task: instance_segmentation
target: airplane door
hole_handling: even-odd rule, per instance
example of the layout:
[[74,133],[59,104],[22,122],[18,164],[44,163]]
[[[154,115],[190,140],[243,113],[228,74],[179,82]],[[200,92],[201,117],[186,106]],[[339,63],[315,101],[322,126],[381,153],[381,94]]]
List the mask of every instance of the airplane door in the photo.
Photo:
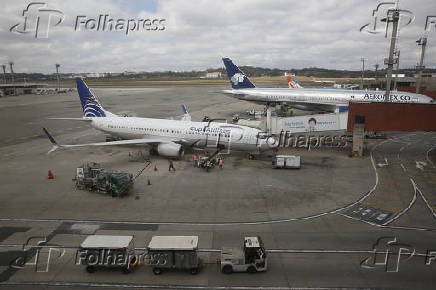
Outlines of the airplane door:
[[244,135],[244,131],[242,128],[235,126],[229,126],[227,127],[230,132],[230,135],[228,139],[228,143],[227,144],[228,152],[229,154],[232,147],[235,148],[235,145],[237,148],[237,144],[234,143],[245,143],[243,140]]
[[217,137],[215,146],[219,146],[220,145],[225,146],[223,147],[227,149],[227,154],[229,154],[233,143],[239,142],[243,139],[244,133],[243,129],[239,127],[230,125],[224,125],[219,127],[223,130],[219,137]]
[[231,130],[231,142],[240,142],[242,139],[244,135],[244,130],[242,128],[236,127],[232,127]]

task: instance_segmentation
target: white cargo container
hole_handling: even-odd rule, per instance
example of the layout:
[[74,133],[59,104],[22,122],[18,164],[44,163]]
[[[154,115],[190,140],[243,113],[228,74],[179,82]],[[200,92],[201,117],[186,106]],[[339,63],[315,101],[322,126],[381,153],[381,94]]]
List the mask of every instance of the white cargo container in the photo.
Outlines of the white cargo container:
[[197,274],[200,266],[200,260],[197,255],[198,243],[198,236],[153,236],[147,248],[150,259],[150,265],[152,268],[154,274],[158,275],[162,273],[163,269],[174,269],[189,270],[193,274]]
[[288,155],[276,155],[275,159],[273,159],[272,164],[273,168],[277,168],[294,169],[299,169],[301,166],[301,160],[300,156]]
[[122,236],[100,235],[90,235],[82,243],[77,256],[79,263],[87,266],[86,269],[89,273],[95,272],[97,268],[112,267],[118,267],[122,269],[124,273],[128,273],[133,269],[136,264],[136,259],[133,238],[133,236]]

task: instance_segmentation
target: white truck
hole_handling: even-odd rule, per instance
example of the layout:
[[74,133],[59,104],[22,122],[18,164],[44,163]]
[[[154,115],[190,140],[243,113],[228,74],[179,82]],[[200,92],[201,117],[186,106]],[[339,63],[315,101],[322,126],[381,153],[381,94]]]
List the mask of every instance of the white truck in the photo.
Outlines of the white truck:
[[255,237],[244,237],[244,244],[243,248],[223,247],[221,253],[221,271],[226,274],[229,274],[235,272],[246,272],[251,273],[262,272],[267,270],[267,257],[266,252],[261,239],[258,235]]
[[276,155],[275,159],[273,159],[272,163],[272,167],[278,169],[276,168],[293,169],[299,169],[301,166],[301,160],[300,156],[288,155]]

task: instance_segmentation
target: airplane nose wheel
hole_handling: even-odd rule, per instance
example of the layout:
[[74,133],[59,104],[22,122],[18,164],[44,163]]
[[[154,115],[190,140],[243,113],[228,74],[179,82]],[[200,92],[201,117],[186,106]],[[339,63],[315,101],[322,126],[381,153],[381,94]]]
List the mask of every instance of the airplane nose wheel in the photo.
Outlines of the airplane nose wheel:
[[248,154],[248,159],[250,160],[254,160],[255,158],[256,157],[252,154]]

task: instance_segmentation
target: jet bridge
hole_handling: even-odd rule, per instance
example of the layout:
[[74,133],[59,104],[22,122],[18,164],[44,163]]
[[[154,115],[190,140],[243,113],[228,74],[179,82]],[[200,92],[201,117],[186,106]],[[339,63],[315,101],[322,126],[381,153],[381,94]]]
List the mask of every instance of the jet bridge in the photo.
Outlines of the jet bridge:
[[346,130],[347,126],[348,112],[342,112],[340,113],[334,113],[318,114],[298,116],[288,117],[271,117],[269,126],[268,124],[268,119],[264,121],[261,127],[268,131],[268,126],[270,129],[270,133],[278,135],[282,132],[288,132],[293,134],[298,133],[311,133],[316,132],[337,131]]

